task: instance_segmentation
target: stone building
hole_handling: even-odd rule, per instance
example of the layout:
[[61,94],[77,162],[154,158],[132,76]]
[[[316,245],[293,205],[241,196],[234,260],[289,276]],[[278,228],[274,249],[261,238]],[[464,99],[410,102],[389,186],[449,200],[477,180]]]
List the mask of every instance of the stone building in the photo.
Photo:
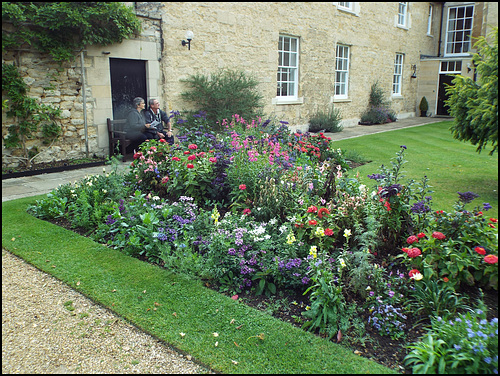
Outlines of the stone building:
[[[62,159],[85,155],[86,150],[104,156],[108,151],[107,118],[119,117],[122,106],[136,96],[160,99],[163,111],[190,109],[179,94],[187,89],[181,81],[196,73],[207,75],[224,68],[243,71],[256,78],[259,83],[258,89],[264,96],[264,112],[289,122],[290,128],[306,130],[309,119],[317,111],[325,111],[332,106],[341,110],[344,127],[357,126],[360,116],[367,108],[371,85],[378,81],[399,119],[418,115],[418,105],[424,95],[429,103],[429,116],[446,115],[444,83],[450,82],[449,73],[459,73],[473,77],[474,71],[471,62],[473,38],[487,33],[491,27],[498,25],[498,4],[491,2],[389,2],[375,3],[353,2],[207,2],[131,2],[126,4],[134,8],[142,23],[142,33],[112,46],[89,46],[84,52],[84,76],[82,76],[80,55],[63,66],[62,74],[56,75],[57,65],[48,58],[28,49],[3,54],[3,62],[16,63],[30,87],[30,94],[44,102],[60,106],[64,115],[60,120],[64,135],[40,156],[40,160]],[[3,148],[3,164],[13,164],[12,151]],[[2,116],[3,136],[11,119]],[[53,90],[43,89],[51,83]]]

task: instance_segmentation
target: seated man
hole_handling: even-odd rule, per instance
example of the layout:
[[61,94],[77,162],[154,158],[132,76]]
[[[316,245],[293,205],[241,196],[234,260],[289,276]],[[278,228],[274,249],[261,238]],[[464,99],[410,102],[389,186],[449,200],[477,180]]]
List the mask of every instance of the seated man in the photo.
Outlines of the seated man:
[[[154,99],[149,99],[149,108],[143,111],[142,114],[144,118],[146,123],[151,123],[151,128],[147,131],[154,133],[153,126],[156,130],[155,139],[165,139],[171,146],[174,142],[174,137],[173,135],[169,117],[164,111],[160,110],[160,104],[158,100]],[[165,129],[163,123],[165,123]]]

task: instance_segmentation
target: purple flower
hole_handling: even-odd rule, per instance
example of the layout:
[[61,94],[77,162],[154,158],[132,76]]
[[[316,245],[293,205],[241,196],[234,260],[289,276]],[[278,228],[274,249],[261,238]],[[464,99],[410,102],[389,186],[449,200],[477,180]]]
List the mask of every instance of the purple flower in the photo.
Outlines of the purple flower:
[[475,198],[479,197],[479,195],[474,193],[470,191],[466,191],[468,192],[457,192],[459,196],[459,200],[463,202],[465,204],[472,202]]
[[483,203],[483,210],[486,211],[493,208],[492,207],[489,203],[488,203]]
[[310,282],[310,278],[309,278],[305,276],[305,277],[302,278],[302,284],[306,285],[307,284]]

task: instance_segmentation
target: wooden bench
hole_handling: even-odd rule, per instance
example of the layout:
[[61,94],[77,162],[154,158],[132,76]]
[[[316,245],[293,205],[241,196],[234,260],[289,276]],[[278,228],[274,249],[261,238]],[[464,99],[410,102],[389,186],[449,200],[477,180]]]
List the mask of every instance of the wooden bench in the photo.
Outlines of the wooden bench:
[[107,123],[109,142],[109,156],[112,157],[117,151],[117,145],[120,153],[123,157],[123,161],[127,160],[126,159],[126,148],[130,145],[132,141],[128,139],[125,131],[126,119],[112,120],[109,118],[107,118]]

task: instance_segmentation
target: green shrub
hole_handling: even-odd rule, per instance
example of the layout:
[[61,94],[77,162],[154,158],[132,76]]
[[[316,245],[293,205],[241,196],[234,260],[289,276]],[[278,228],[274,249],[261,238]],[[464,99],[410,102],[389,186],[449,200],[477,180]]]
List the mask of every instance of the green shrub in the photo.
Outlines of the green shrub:
[[262,95],[255,90],[259,82],[254,78],[247,76],[244,72],[240,71],[226,70],[221,70],[216,73],[208,76],[199,74],[191,75],[188,79],[182,80],[191,90],[180,93],[184,99],[193,103],[197,109],[193,112],[203,111],[206,112],[206,118],[211,125],[212,123],[216,130],[220,130],[223,119],[230,119],[235,113],[245,118],[252,118],[260,114]]
[[313,115],[309,121],[309,132],[317,132],[322,130],[326,132],[336,133],[342,131],[343,127],[340,123],[342,119],[339,109],[334,109],[332,106],[332,109],[326,112],[318,111]]
[[377,81],[371,86],[371,90],[369,100],[369,106],[367,110],[361,115],[361,122],[365,123],[378,124],[393,122],[397,120],[396,114],[390,109],[390,105],[388,101],[384,100],[384,94]]

